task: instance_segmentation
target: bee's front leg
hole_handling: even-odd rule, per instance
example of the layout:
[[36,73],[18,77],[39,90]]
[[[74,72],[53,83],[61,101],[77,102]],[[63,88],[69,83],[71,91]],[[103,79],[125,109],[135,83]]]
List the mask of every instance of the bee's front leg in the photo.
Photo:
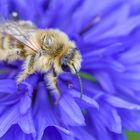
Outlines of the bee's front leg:
[[33,66],[34,62],[34,56],[33,55],[29,55],[29,57],[28,55],[23,65],[23,70],[17,77],[17,83],[18,85],[24,80],[31,74],[34,72]]
[[59,101],[61,96],[61,92],[59,87],[58,84],[58,78],[57,80],[58,76],[57,74],[53,69],[52,71],[46,74],[45,76],[45,80],[47,84],[46,85],[48,90],[52,97],[53,96],[55,99],[55,103],[56,105]]

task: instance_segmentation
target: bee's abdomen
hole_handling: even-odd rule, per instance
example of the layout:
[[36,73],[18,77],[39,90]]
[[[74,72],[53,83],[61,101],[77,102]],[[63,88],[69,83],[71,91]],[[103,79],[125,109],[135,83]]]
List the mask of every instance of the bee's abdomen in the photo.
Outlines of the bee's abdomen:
[[7,35],[3,33],[4,34],[0,34],[0,48],[6,49],[10,49],[19,47],[19,45],[18,41],[13,38],[9,35]]
[[13,38],[9,35],[4,34],[4,33],[2,34],[1,32],[0,37],[0,60],[5,60],[12,61],[18,59],[20,59],[22,57],[23,51],[22,47],[23,45],[17,41],[17,40]]

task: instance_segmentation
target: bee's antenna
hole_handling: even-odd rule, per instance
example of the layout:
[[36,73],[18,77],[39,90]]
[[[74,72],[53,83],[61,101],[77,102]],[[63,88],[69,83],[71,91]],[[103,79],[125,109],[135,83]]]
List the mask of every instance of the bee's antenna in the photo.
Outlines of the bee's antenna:
[[82,100],[83,92],[83,87],[81,78],[78,71],[76,69],[74,65],[72,65],[75,71],[79,81],[80,87],[80,97]]

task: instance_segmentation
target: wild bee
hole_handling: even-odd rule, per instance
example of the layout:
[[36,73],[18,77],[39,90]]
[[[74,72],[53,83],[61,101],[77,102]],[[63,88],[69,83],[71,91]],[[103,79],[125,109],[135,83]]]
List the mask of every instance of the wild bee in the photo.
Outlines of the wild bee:
[[24,61],[24,63],[22,67],[23,71],[18,75],[16,80],[18,85],[30,75],[37,71],[45,73],[45,75],[44,80],[45,78],[47,88],[54,92],[60,97],[61,93],[59,88],[58,85],[57,76],[61,73],[66,72],[70,72],[77,75],[79,79],[81,92],[81,97],[82,95],[82,86],[80,77],[78,72],[79,72],[81,65],[82,58],[80,53],[76,47],[75,43],[69,39],[69,37],[63,32],[57,29],[39,29],[34,26],[31,22],[23,21],[8,21],[0,24],[0,60],[13,61],[19,59]]

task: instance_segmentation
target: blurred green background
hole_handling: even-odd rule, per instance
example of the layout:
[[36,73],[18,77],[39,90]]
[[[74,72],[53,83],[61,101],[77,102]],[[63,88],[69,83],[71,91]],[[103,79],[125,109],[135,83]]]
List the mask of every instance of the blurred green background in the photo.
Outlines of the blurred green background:
[[132,132],[127,132],[127,134],[128,140],[140,140],[140,133]]

